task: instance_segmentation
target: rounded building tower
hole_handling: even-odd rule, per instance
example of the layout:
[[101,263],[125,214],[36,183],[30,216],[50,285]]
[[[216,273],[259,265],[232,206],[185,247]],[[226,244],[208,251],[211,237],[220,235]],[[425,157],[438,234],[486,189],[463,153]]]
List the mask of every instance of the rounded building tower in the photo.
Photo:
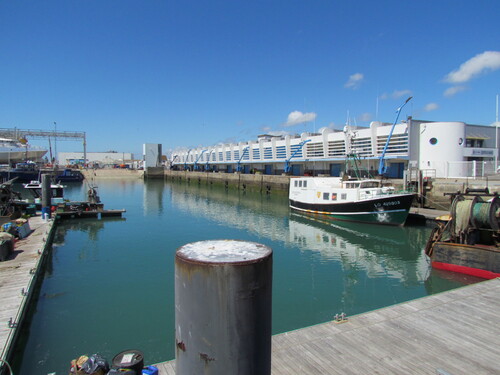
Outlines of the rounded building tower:
[[465,177],[467,172],[464,160],[465,134],[465,123],[461,122],[435,122],[431,123],[420,123],[419,166],[420,170],[435,170],[436,177]]

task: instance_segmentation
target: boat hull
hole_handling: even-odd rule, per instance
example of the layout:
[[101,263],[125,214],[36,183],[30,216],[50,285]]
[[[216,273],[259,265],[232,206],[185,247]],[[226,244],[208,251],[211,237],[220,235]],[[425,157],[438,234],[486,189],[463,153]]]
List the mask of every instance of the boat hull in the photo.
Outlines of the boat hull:
[[355,202],[335,203],[306,203],[290,199],[289,202],[291,208],[301,211],[317,214],[327,215],[333,219],[347,221],[393,225],[403,225],[408,215],[414,196],[413,194],[394,194]]
[[470,245],[442,242],[436,242],[433,246],[432,250],[431,261],[433,267],[439,269],[461,273],[487,279],[492,279],[500,276],[500,251],[496,246],[474,245]]
[[0,150],[0,164],[10,164],[20,162],[27,160],[32,160],[37,161],[42,159],[47,152],[47,150],[30,150],[26,151],[24,150],[14,151]]

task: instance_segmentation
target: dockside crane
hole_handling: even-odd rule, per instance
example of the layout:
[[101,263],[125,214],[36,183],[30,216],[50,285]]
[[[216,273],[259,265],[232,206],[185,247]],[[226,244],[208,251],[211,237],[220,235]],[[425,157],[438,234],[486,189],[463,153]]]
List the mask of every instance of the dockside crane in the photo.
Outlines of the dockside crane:
[[411,96],[406,99],[406,100],[404,104],[397,109],[397,115],[395,120],[392,126],[386,142],[381,154],[379,162],[378,172],[380,176],[386,175],[387,171],[387,167],[385,157],[394,129],[399,117],[400,113],[402,109],[412,98]]

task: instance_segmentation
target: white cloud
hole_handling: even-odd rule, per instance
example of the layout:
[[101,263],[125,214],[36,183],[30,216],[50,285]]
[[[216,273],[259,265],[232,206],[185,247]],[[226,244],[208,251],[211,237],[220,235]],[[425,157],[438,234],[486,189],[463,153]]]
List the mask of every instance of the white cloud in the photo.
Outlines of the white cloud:
[[349,77],[349,80],[345,83],[344,87],[346,88],[357,89],[363,80],[364,79],[364,75],[361,73],[355,73]]
[[266,134],[274,136],[285,136],[289,134],[287,131],[282,130],[280,131],[270,131],[266,133]]
[[371,113],[364,113],[359,116],[358,117],[358,121],[364,122],[368,122],[372,120],[373,117]]
[[445,97],[449,97],[453,96],[458,93],[467,89],[466,88],[465,86],[454,86],[445,90],[444,95]]
[[435,103],[429,103],[424,107],[424,111],[428,112],[431,111],[437,110],[439,107],[439,105]]
[[283,125],[286,126],[292,126],[307,122],[310,122],[315,120],[317,116],[317,114],[313,112],[307,113],[303,113],[299,111],[292,111],[288,116],[287,122]]
[[464,63],[456,70],[449,73],[444,79],[445,82],[454,84],[467,82],[478,75],[489,70],[494,71],[492,70],[500,69],[500,51],[486,51],[475,56]]
[[400,98],[404,96],[411,96],[412,94],[411,90],[406,89],[404,90],[396,90],[391,94],[392,98],[396,99]]

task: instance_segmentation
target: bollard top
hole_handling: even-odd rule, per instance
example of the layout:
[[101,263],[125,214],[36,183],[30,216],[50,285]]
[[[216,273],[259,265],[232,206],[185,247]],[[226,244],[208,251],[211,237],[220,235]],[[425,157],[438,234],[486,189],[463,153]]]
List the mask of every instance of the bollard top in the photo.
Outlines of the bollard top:
[[235,240],[206,240],[187,244],[181,247],[177,251],[176,256],[186,260],[207,263],[253,263],[269,256],[273,252],[270,248],[262,244],[251,242]]

